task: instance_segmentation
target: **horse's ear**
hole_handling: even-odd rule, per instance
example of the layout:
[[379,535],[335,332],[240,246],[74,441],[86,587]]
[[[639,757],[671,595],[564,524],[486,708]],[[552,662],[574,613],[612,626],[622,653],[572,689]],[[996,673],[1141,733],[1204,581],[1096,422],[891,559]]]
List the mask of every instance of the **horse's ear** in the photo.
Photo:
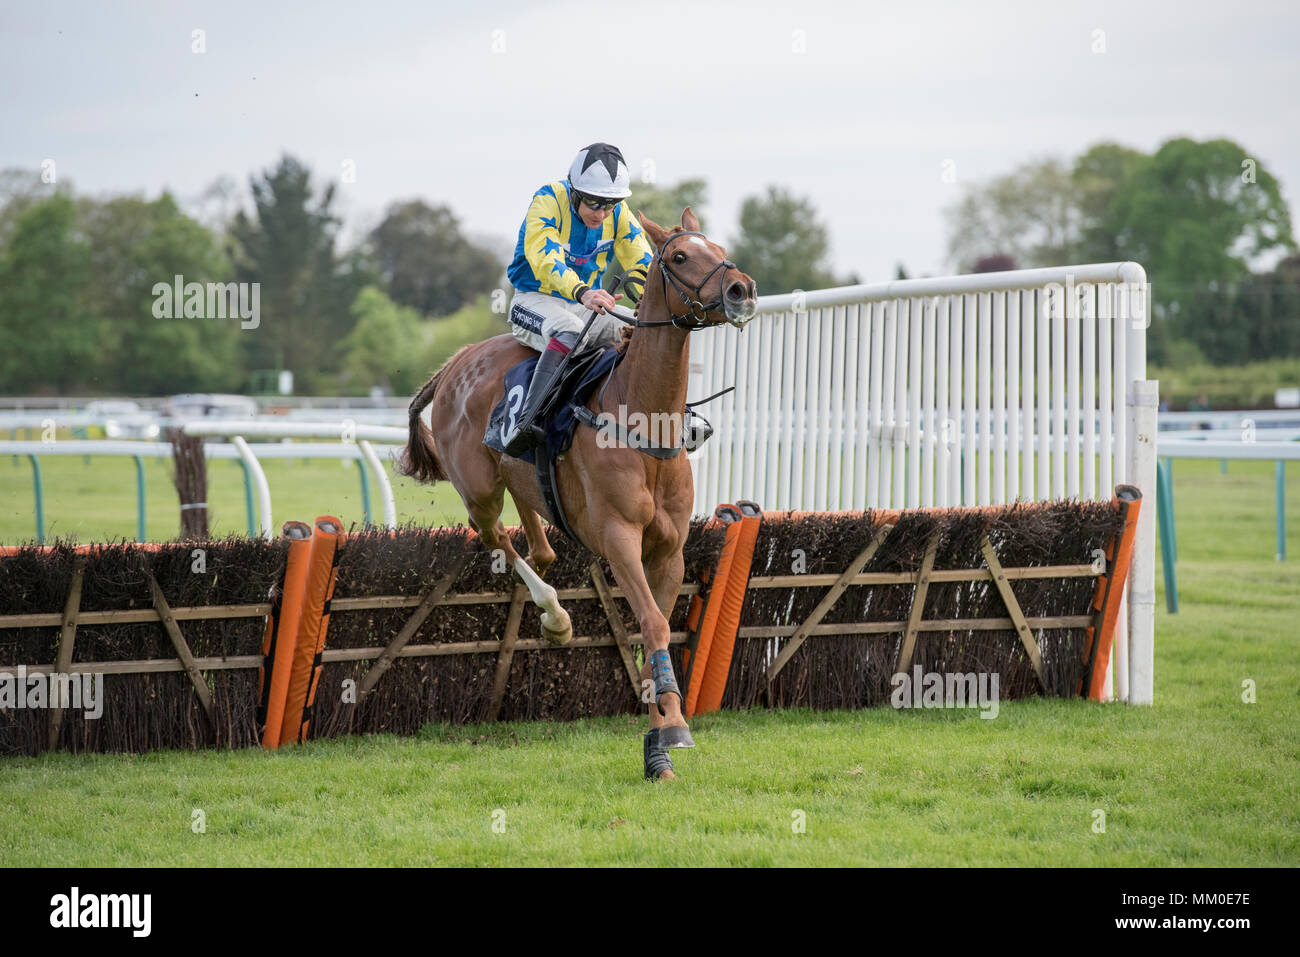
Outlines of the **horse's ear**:
[[646,217],[642,211],[638,210],[637,215],[643,228],[654,244],[656,248],[661,247],[668,234],[664,229],[654,222]]
[[699,223],[690,206],[687,206],[682,215],[682,225],[686,230],[699,233],[700,229]]

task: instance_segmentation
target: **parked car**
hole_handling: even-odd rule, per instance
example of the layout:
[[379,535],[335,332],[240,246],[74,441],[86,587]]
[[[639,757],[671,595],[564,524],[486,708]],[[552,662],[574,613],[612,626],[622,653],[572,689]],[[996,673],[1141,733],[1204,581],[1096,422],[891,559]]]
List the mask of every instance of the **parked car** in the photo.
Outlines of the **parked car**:
[[171,419],[182,420],[197,418],[208,418],[229,419],[250,418],[258,415],[258,406],[254,400],[245,396],[224,394],[180,394],[168,399],[164,407],[165,414]]
[[85,415],[103,420],[102,425],[106,437],[112,439],[131,438],[156,439],[160,435],[161,427],[156,414],[142,409],[137,402],[130,400],[107,399],[89,402],[85,409]]

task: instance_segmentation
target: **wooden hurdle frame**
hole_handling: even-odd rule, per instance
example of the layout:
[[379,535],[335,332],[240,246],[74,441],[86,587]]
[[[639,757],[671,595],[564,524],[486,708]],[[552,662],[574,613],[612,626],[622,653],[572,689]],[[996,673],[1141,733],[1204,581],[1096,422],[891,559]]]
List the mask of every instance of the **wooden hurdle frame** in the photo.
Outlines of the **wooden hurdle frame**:
[[[866,571],[903,512],[877,513],[871,537],[840,572],[752,576],[749,563],[761,514],[746,516],[752,527],[734,519],[712,575],[684,585],[678,596],[692,599],[686,630],[671,632],[670,645],[685,646],[683,692],[696,713],[719,707],[731,667],[731,641],[766,638],[781,643],[765,672],[767,706],[774,705],[773,684],[809,642],[820,638],[899,634],[901,638],[894,673],[908,673],[920,633],[939,631],[1010,631],[1016,634],[1036,676],[1039,691],[1045,691],[1042,656],[1033,632],[1039,629],[1086,629],[1086,676],[1077,693],[1099,701],[1136,531],[1141,495],[1134,487],[1120,486],[1115,499],[1124,523],[1102,557],[1090,563],[1009,567],[1002,564],[986,532],[978,545],[985,564],[977,568],[934,568],[942,525],[930,531],[919,566],[913,571]],[[510,591],[455,593],[452,589],[472,554],[468,548],[439,569],[419,593],[342,598],[316,597],[316,625],[285,615],[286,628],[305,629],[318,643],[300,658],[315,670],[303,713],[307,716],[322,665],[335,662],[373,662],[357,685],[360,705],[399,659],[455,655],[496,654],[487,720],[499,720],[515,654],[555,648],[542,638],[519,638],[528,592],[517,582]],[[207,720],[215,720],[212,692],[204,672],[265,668],[268,654],[208,657],[194,657],[184,635],[184,623],[204,620],[273,617],[274,601],[224,605],[170,606],[148,562],[143,562],[152,607],[114,610],[83,610],[80,603],[87,558],[83,549],[75,556],[63,611],[0,615],[0,629],[58,628],[59,638],[54,663],[0,666],[0,673],[132,675],[185,672]],[[576,636],[562,649],[616,647],[633,701],[639,700],[642,685],[635,647],[645,640],[625,624],[624,591],[610,584],[598,560],[588,564],[589,586],[556,588],[560,601],[597,600],[610,634]],[[177,655],[173,658],[79,662],[73,661],[78,626],[158,622]],[[500,638],[415,644],[411,643],[438,607],[504,605],[509,605]],[[1014,591],[1018,580],[1095,578],[1092,606],[1078,615],[1026,616]],[[926,595],[932,583],[990,581],[1002,600],[1004,615],[957,619],[923,618]],[[323,648],[323,619],[362,611],[408,609],[412,611],[384,646]],[[900,620],[824,622],[850,587],[912,585],[909,613]],[[821,591],[813,610],[796,624],[743,626],[740,613],[748,595],[772,589]],[[48,748],[58,748],[64,713],[52,706],[48,719]],[[712,701],[699,706],[701,689],[708,674],[717,682]],[[733,562],[741,534],[749,531],[749,554]],[[797,513],[768,515],[767,520],[798,520]],[[728,614],[720,613],[724,598],[731,599]],[[143,548],[141,558],[157,548]],[[278,746],[263,738],[263,747]]]

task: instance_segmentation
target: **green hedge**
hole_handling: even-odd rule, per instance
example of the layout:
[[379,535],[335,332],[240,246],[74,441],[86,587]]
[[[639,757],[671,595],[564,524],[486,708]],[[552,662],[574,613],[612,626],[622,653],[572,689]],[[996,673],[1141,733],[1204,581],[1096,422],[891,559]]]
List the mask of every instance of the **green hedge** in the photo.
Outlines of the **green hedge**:
[[1279,388],[1300,386],[1300,357],[1265,361],[1236,366],[1217,366],[1202,364],[1168,367],[1148,366],[1148,378],[1159,380],[1159,398],[1174,410],[1184,410],[1204,396],[1212,409],[1253,408],[1274,408],[1274,393]]

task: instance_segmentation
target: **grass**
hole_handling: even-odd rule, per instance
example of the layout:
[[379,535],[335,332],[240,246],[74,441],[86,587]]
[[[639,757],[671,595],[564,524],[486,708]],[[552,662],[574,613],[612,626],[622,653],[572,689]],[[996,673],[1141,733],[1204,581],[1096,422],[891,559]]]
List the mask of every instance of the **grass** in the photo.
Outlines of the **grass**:
[[[82,542],[137,538],[136,474],[133,460],[116,456],[41,456],[46,541],[69,536]],[[360,481],[354,461],[275,459],[262,462],[272,497],[273,528],[290,519],[310,522],[326,510],[342,519],[346,526],[364,521]],[[24,457],[0,456],[0,544],[16,544],[35,539],[35,507],[31,465]],[[393,486],[398,521],[451,525],[467,521],[462,503],[449,482],[425,487],[394,472],[390,461],[385,466]],[[216,460],[209,464],[208,496],[211,532],[215,536],[249,533],[242,467],[234,460]],[[178,498],[172,483],[170,460],[145,459],[146,503],[146,538],[157,541],[175,538],[180,532]],[[379,492],[372,480],[370,494],[372,517],[377,521],[383,516]],[[516,525],[518,518],[507,496],[504,522]]]
[[[693,721],[698,748],[675,754],[681,778],[668,785],[640,780],[641,719],[427,728],[417,738],[369,737],[316,742],[272,754],[256,751],[79,756],[63,754],[5,761],[0,780],[0,865],[18,865],[483,865],[862,865],[1295,866],[1300,863],[1300,667],[1295,645],[1300,607],[1300,563],[1273,560],[1273,463],[1232,463],[1224,476],[1215,462],[1179,461],[1175,466],[1181,612],[1171,617],[1158,595],[1155,708],[1035,699],[1002,703],[996,720],[982,720],[976,711],[753,712],[712,714]],[[294,463],[277,463],[289,508],[308,491],[293,486]],[[1243,702],[1243,682],[1254,682],[1255,703]],[[202,810],[205,831],[195,834],[195,809]],[[1104,834],[1093,829],[1104,811]]]

